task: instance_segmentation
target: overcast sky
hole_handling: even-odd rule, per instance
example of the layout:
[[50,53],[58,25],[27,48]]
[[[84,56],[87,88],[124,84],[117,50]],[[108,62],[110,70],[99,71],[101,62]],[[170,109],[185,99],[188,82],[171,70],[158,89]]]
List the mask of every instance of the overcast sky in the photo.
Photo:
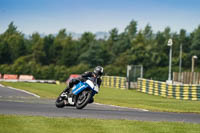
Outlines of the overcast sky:
[[178,32],[181,28],[185,29],[189,32],[193,31],[200,23],[200,0],[0,0],[0,33],[3,33],[7,28],[8,25],[12,20],[18,28],[18,30],[26,34],[30,34],[34,32],[44,33],[46,34],[53,33],[51,34],[57,33],[60,29],[65,28],[69,31],[73,32],[82,33],[86,31],[94,32],[103,31],[109,32],[113,28],[117,28],[121,33],[131,20],[136,20],[138,23],[138,29],[143,29],[146,24],[150,24],[153,28],[154,32],[161,31],[168,26],[174,31]]

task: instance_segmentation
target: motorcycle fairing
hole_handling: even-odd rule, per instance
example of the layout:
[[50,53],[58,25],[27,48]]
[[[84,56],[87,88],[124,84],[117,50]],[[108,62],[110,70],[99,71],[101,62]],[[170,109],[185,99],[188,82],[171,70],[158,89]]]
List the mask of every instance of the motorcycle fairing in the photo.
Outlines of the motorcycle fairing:
[[80,82],[72,88],[72,92],[74,95],[78,95],[80,92],[87,88],[88,88],[88,84],[87,84],[83,82]]

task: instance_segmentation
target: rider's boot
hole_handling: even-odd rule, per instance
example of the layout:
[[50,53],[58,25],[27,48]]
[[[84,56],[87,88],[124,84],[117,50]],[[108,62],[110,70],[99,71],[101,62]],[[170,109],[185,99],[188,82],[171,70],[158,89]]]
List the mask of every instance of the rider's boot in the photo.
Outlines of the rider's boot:
[[89,101],[88,103],[90,104],[94,102],[94,98],[92,97]]

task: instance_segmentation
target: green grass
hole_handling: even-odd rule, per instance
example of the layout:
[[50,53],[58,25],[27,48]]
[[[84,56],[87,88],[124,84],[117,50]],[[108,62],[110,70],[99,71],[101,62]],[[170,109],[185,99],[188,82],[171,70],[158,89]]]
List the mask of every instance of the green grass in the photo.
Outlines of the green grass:
[[[157,111],[176,112],[187,112],[200,113],[200,101],[181,100],[164,98],[160,96],[149,95],[144,93],[138,92],[135,90],[125,90],[110,88],[101,88],[99,94],[95,96],[95,102],[106,104],[118,105],[121,106],[133,108],[138,108],[147,109],[153,111]],[[39,95],[43,98],[54,98],[54,100],[65,87],[65,85],[64,84],[60,85],[51,84],[33,83],[23,83],[17,82],[19,83],[0,82],[3,84],[9,86],[26,90],[35,93]]]
[[36,94],[40,96],[42,97],[40,98],[55,98],[60,94],[58,93],[62,93],[60,92],[63,91],[66,86],[65,84],[59,84],[61,85],[52,84],[40,83],[36,83],[20,82],[0,82],[2,84],[6,86],[11,86],[15,88],[22,89]]
[[181,100],[164,98],[164,97],[146,94],[146,93],[139,92],[135,90],[124,90],[109,88],[105,88],[101,90],[100,94],[95,96],[96,100],[95,101],[100,103],[117,105],[126,107],[135,108],[139,108],[146,109],[154,111],[175,112],[187,112],[200,113],[200,101]]
[[120,120],[113,120],[93,119],[89,119],[67,118],[59,118],[32,116],[24,116],[4,115],[0,115],[0,133],[199,133],[200,129],[200,124],[196,124],[177,122],[146,122],[140,121]]

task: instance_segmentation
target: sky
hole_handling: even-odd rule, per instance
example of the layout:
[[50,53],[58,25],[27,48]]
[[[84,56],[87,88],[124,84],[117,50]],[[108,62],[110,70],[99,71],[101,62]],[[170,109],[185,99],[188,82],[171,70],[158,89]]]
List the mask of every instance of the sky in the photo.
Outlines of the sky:
[[116,28],[121,32],[123,32],[126,26],[133,20],[137,21],[138,25],[138,30],[142,29],[148,24],[151,26],[154,32],[163,31],[168,25],[173,32],[179,32],[180,29],[184,29],[188,32],[191,32],[200,25],[200,0],[0,0],[0,33],[5,32],[9,23],[13,21],[17,27],[20,32],[27,34],[31,34],[34,32],[38,32],[42,34],[55,34],[61,29],[65,28],[67,31],[79,33],[88,32],[109,32],[111,29]]

